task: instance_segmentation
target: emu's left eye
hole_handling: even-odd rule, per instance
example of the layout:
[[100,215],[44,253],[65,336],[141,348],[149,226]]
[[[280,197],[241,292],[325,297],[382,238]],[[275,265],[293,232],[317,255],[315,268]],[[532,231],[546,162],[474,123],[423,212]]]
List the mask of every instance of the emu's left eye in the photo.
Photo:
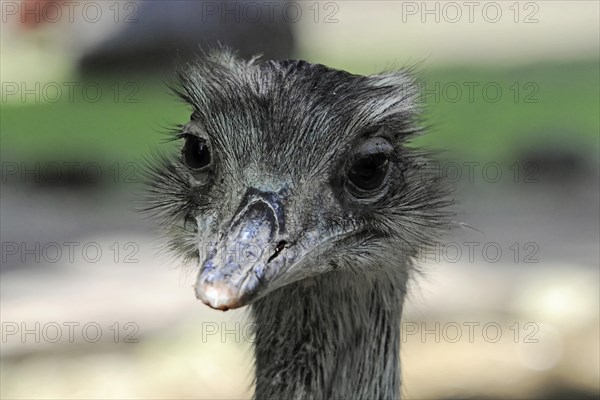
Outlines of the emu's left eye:
[[389,174],[391,157],[394,150],[392,146],[385,138],[379,137],[372,137],[367,139],[354,148],[349,155],[349,161],[346,165],[346,188],[349,193],[356,198],[360,199],[373,198],[382,193],[380,190],[384,185]]
[[388,171],[389,164],[387,155],[383,153],[376,153],[367,155],[358,159],[353,163],[348,172],[348,180],[358,189],[364,191],[372,191],[379,188],[383,183]]
[[184,163],[191,169],[196,171],[205,168],[211,164],[211,156],[209,147],[206,141],[194,135],[187,135],[185,139],[185,143],[182,149],[182,155]]

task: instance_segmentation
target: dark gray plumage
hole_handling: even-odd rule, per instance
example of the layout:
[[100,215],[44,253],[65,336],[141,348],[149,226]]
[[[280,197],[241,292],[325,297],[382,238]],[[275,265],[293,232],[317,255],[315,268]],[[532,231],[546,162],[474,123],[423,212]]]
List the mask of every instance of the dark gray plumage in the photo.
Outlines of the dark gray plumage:
[[436,178],[421,167],[426,160],[425,154],[406,145],[412,136],[419,132],[416,84],[405,71],[363,77],[302,61],[243,61],[226,52],[217,52],[181,74],[180,96],[194,108],[190,122],[177,128],[175,137],[182,140],[182,156],[160,157],[151,168],[153,178],[148,198],[148,210],[154,213],[169,240],[169,248],[199,268],[195,295],[211,307],[224,310],[250,304],[256,324],[256,399],[395,398],[400,397],[399,344],[399,325],[407,281],[414,269],[412,260],[423,246],[428,246],[446,226],[446,194]]

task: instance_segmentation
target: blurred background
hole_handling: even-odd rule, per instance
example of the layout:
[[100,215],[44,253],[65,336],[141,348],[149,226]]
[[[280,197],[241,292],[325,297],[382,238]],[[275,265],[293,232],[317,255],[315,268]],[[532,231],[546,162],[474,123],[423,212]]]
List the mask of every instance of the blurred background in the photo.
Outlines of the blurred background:
[[11,1],[1,0],[1,228],[2,258],[0,291],[2,332],[0,369],[2,399],[73,398],[249,398],[252,394],[251,324],[244,310],[217,313],[196,301],[191,287],[195,274],[160,252],[151,224],[135,213],[132,200],[140,182],[139,160],[160,145],[165,129],[189,119],[189,109],[166,90],[177,62],[192,60],[199,46],[226,44],[245,56],[261,54],[266,58],[299,58],[362,74],[417,64],[431,132],[414,143],[441,150],[436,169],[456,190],[458,220],[465,225],[420,260],[426,272],[412,284],[402,327],[403,397],[417,399],[499,398],[592,399],[600,395],[599,245],[600,237],[599,139],[600,135],[599,1],[485,1],[481,2],[343,1]]

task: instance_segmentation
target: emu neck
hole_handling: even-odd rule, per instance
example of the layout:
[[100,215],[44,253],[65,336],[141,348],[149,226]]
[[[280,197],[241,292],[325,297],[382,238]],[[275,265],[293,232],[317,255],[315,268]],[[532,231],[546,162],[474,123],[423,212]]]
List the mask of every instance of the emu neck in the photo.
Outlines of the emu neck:
[[256,399],[331,399],[350,398],[387,399],[400,397],[399,334],[405,278],[397,277],[395,283],[389,276],[368,279],[349,272],[336,271],[284,287],[257,302],[252,308],[256,326],[255,354],[256,358]]

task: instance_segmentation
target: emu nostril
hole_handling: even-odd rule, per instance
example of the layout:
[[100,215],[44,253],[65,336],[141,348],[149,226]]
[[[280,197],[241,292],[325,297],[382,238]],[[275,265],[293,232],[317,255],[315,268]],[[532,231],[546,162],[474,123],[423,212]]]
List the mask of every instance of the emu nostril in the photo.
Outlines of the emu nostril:
[[276,246],[274,254],[270,256],[267,262],[268,263],[270,262],[278,256],[285,247],[287,243],[285,240],[281,240]]
[[191,214],[187,214],[184,219],[184,227],[183,227],[185,231],[196,233],[198,232],[198,228],[197,223],[195,219]]

